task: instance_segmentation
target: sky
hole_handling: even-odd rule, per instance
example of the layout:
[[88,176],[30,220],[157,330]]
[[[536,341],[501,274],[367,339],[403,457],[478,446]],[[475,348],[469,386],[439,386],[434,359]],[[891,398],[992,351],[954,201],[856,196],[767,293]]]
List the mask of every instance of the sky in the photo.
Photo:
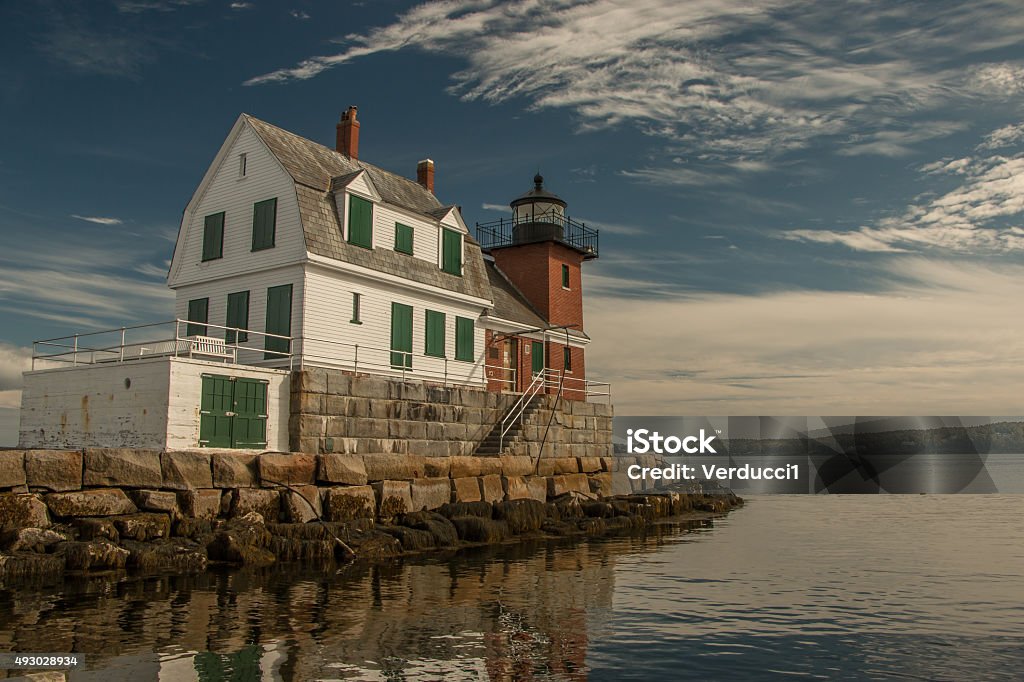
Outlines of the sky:
[[28,2],[0,6],[0,295],[0,445],[15,439],[21,377],[36,339],[173,317],[165,276],[182,211],[239,112],[245,112],[330,146],[340,111],[359,106],[361,158],[413,178],[419,158],[436,161],[436,193],[443,202],[460,204],[468,224],[499,218],[539,169],[576,218],[601,231],[600,259],[587,263],[584,287],[589,376],[612,381],[617,414],[712,415],[783,414],[1021,414],[1024,371],[1024,226],[1024,16],[1017,2],[833,2],[678,0],[359,2],[148,0],[100,0],[88,3]]

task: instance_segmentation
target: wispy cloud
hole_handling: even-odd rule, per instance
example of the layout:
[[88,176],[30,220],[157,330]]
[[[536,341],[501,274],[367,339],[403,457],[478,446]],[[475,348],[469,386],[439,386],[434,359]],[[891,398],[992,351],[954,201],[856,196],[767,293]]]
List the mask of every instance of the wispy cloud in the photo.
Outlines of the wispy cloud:
[[480,205],[483,210],[500,212],[505,213],[511,213],[511,209],[509,205],[503,204],[489,203],[485,202]]
[[793,290],[746,296],[695,292],[665,297],[622,298],[611,286],[587,298],[585,317],[593,341],[588,352],[588,367],[601,368],[601,378],[613,381],[617,414],[997,414],[1016,411],[1021,403],[1019,387],[1024,380],[1024,318],[1008,314],[1024,296],[1024,266],[992,267],[978,263],[904,257],[889,260],[877,275],[884,285],[875,294],[837,291]]
[[148,43],[141,36],[93,29],[83,23],[60,20],[55,21],[55,26],[45,37],[38,49],[51,59],[66,65],[77,71],[107,76],[137,78],[143,66],[155,59]]
[[[921,172],[930,175],[945,174],[960,183],[944,193],[928,195],[924,200],[910,205],[901,213],[851,231],[796,229],[781,233],[785,239],[831,244],[840,244],[859,251],[884,252],[901,252],[926,249],[938,249],[968,253],[1024,250],[1024,230],[1021,226],[1024,215],[1024,152],[1009,156],[980,153],[976,156],[954,159],[944,159],[921,166]],[[1018,135],[1019,126],[1007,126],[988,134],[976,150],[982,152],[1003,146]]]
[[129,321],[163,319],[171,318],[173,295],[164,282],[165,271],[153,264],[157,255],[162,263],[166,256],[160,244],[153,245],[146,240],[124,240],[109,232],[120,228],[103,224],[96,228],[87,228],[62,237],[62,249],[53,249],[39,240],[28,237],[0,251],[0,311],[57,322],[66,327],[93,328],[119,325]]
[[[937,111],[950,101],[1021,94],[1024,72],[1016,62],[987,62],[992,51],[1016,45],[1024,28],[1024,14],[1009,0],[980,3],[903,3],[898,6],[828,2],[714,0],[684,3],[668,0],[519,1],[448,0],[415,6],[390,24],[363,33],[345,35],[341,49],[248,79],[246,86],[304,80],[371,54],[410,49],[461,57],[467,67],[452,74],[451,92],[461,98],[495,103],[522,99],[535,109],[558,108],[575,112],[581,131],[631,123],[645,133],[681,142],[704,157],[735,161],[782,154],[820,140],[831,140],[848,155],[904,156],[921,141],[951,132],[956,123],[909,128],[899,120],[905,115]],[[652,181],[698,186],[715,179],[693,171],[652,168],[637,171]],[[828,28],[843,25],[841,36]]]
[[187,6],[202,4],[204,0],[121,0],[117,5],[118,11],[127,14],[135,14],[147,12],[171,12]]
[[241,2],[237,1],[233,2],[229,5],[229,8],[236,11],[241,10],[251,9],[253,6],[253,4],[248,2]]
[[299,20],[307,20],[312,17],[306,12],[302,10],[292,9],[289,14],[292,17]]
[[84,216],[76,214],[72,214],[71,217],[80,220],[96,224],[112,226],[122,224],[123,220],[118,218],[112,217]]

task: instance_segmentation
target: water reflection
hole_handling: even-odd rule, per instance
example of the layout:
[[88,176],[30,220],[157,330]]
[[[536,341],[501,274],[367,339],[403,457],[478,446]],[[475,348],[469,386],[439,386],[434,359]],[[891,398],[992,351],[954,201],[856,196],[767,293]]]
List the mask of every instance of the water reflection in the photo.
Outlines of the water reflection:
[[635,535],[589,542],[539,541],[462,552],[457,555],[333,569],[296,568],[208,573],[200,576],[77,580],[39,591],[0,592],[0,649],[11,651],[70,651],[86,653],[89,669],[70,673],[70,680],[309,680],[313,679],[406,680],[573,680],[587,677],[588,632],[601,629],[600,616],[611,612],[616,560],[621,556],[654,552],[666,542],[678,541],[682,532],[711,527],[710,521],[660,526]]

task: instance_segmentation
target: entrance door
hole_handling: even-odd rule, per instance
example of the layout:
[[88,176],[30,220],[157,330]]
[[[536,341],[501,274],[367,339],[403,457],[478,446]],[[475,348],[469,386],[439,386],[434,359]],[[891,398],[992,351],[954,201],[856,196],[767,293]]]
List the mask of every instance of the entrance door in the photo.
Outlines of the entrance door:
[[521,390],[517,385],[516,376],[517,360],[518,356],[517,352],[518,348],[517,340],[514,338],[506,338],[502,343],[502,390],[506,390],[517,391]]
[[241,448],[262,448],[266,446],[267,392],[267,381],[214,375],[202,375],[199,446],[204,447]]

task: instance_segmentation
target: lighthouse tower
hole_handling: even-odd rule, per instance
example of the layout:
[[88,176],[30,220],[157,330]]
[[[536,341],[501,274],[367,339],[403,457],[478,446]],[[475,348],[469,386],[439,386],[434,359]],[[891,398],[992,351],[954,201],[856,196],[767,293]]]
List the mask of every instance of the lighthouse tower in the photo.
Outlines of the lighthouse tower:
[[[535,357],[540,344],[522,341],[510,350],[523,354],[528,344],[531,356],[528,363],[521,357],[523,367],[521,384],[543,367],[565,373],[565,396],[570,399],[585,397],[586,381],[584,350],[589,338],[584,331],[582,281],[581,276],[583,262],[598,258],[598,232],[567,216],[567,202],[544,187],[544,178],[539,174],[534,177],[534,187],[511,202],[512,217],[477,226],[477,235],[483,249],[493,260],[494,267],[508,280],[543,321],[543,359]],[[534,340],[538,334],[523,334]]]

